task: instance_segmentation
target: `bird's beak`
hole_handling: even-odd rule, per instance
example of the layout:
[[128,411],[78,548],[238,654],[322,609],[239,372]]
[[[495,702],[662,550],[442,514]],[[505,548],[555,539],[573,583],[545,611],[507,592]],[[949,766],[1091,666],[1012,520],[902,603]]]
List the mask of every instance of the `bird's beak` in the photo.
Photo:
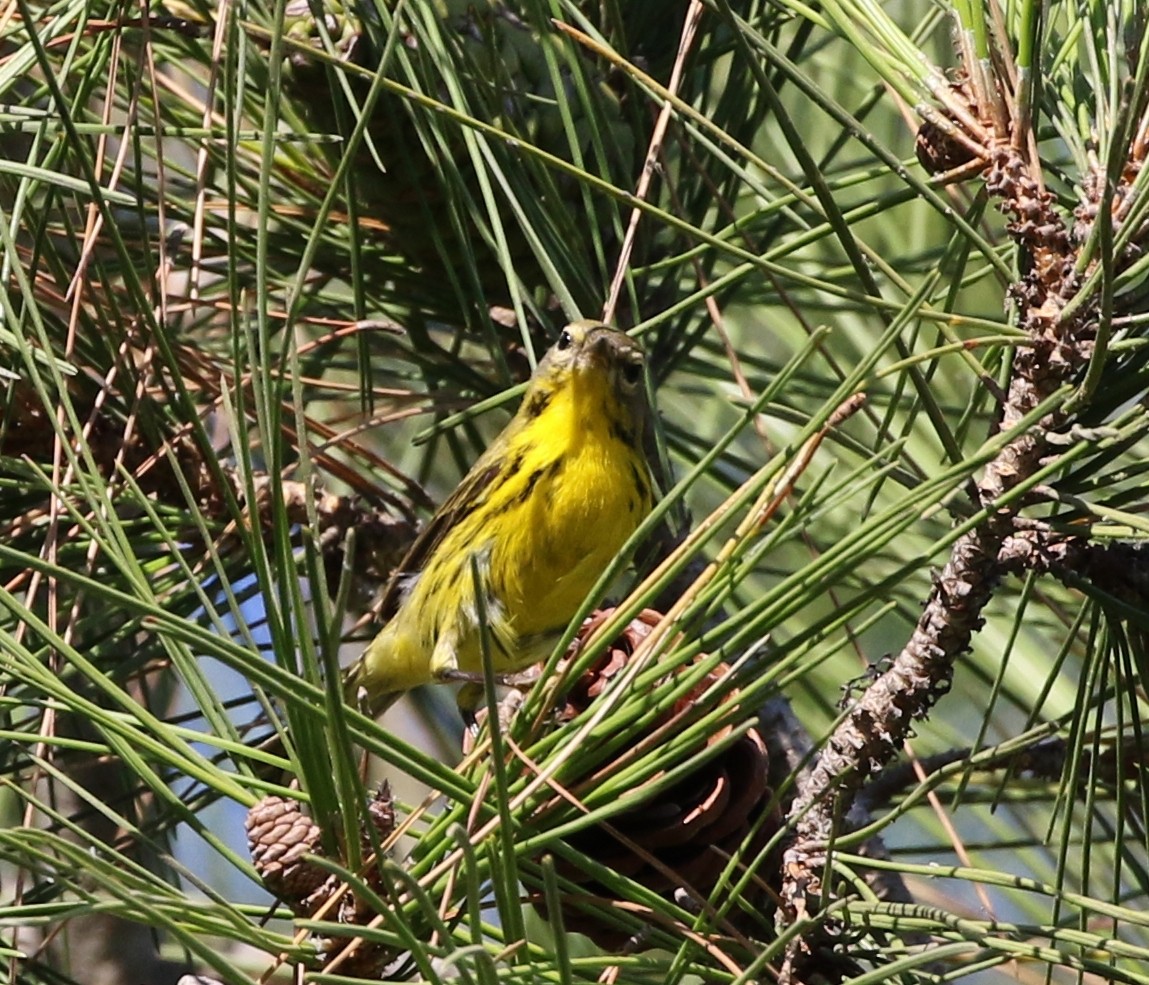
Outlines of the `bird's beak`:
[[591,340],[591,344],[585,348],[582,362],[584,366],[593,366],[597,368],[603,368],[609,364],[609,354],[612,340],[608,334],[599,334]]

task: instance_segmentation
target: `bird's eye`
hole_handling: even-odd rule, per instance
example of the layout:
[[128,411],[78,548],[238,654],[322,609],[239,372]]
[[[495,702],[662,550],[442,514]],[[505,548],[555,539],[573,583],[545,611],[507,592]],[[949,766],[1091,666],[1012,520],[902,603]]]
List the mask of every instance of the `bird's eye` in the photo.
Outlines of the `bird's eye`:
[[642,379],[642,366],[641,362],[625,362],[622,367],[622,374],[624,382],[630,386],[636,385]]
[[556,344],[557,350],[562,351],[570,348],[573,342],[572,336],[568,330],[564,329],[561,333]]

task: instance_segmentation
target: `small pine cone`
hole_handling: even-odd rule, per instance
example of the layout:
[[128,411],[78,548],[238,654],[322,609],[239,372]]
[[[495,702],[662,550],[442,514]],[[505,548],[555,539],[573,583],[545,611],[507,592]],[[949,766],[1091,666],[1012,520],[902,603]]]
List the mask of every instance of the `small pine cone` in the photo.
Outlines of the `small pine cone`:
[[[330,894],[325,885],[332,877],[321,867],[302,858],[305,854],[322,855],[320,830],[311,818],[304,813],[298,801],[268,794],[249,811],[245,824],[253,864],[267,888],[296,912],[310,915]],[[386,840],[395,829],[395,815],[389,785],[383,783],[367,807],[368,817],[380,842]],[[372,837],[366,830],[361,835],[361,848],[365,854],[372,850]],[[364,876],[372,886],[378,883],[378,870],[374,867]],[[316,893],[322,887],[326,888],[324,893]]]
[[266,887],[295,911],[328,879],[328,873],[313,863],[303,860],[302,855],[318,853],[320,842],[320,829],[300,808],[299,801],[268,794],[249,810],[245,824],[252,861]]
[[[315,518],[311,530],[322,556],[329,591],[334,594],[347,570],[353,572],[352,588],[361,604],[369,604],[378,594],[409,549],[416,533],[416,525],[387,507],[372,504],[361,496],[345,496],[323,492],[314,497]],[[284,501],[290,520],[300,524],[311,524],[310,506],[303,482],[282,483]],[[354,557],[349,564],[344,553],[348,532],[355,530]],[[269,517],[270,496],[257,502],[262,523]]]
[[[330,937],[321,942],[321,952],[330,955],[340,954],[349,943],[355,942],[355,949],[349,954],[344,955],[338,967],[338,972],[343,975],[364,978],[380,978],[385,968],[397,957],[395,952],[378,944],[357,940],[353,929],[346,935]],[[385,842],[395,830],[395,814],[389,784],[382,783],[367,807],[368,818],[378,842]],[[334,918],[351,928],[371,923],[378,914],[374,908],[354,893],[343,892]],[[383,889],[380,867],[372,864],[364,874],[364,881],[376,891]],[[373,851],[371,834],[363,829],[360,834],[360,844],[365,857]]]
[[971,149],[952,134],[947,132],[937,123],[927,120],[922,123],[917,133],[915,143],[915,151],[919,162],[927,173],[936,175],[956,170],[974,161],[975,156]]
[[[566,839],[571,847],[671,900],[684,885],[706,898],[716,887],[730,856],[739,853],[751,860],[776,832],[782,822],[780,811],[769,806],[774,795],[767,782],[768,760],[765,742],[757,730],[752,730],[667,790],[611,819],[610,825],[588,829]],[[559,721],[569,721],[581,713],[624,671],[637,648],[663,617],[657,612],[645,609],[628,625],[595,665],[575,682],[558,713]],[[563,911],[565,928],[587,935],[605,950],[616,950],[626,942],[628,935],[572,904]],[[588,894],[610,901],[611,893],[580,869],[560,863],[559,874],[585,887]],[[719,664],[695,690],[678,702],[672,713],[682,712],[730,668]],[[572,655],[614,612],[604,609],[586,620],[572,648]],[[729,736],[729,726],[708,737],[709,746]],[[743,843],[766,810],[770,815],[759,825],[748,848]],[[745,898],[757,901],[762,896],[761,883],[749,890]],[[734,688],[720,700],[724,703],[739,700]],[[569,786],[578,786],[578,777],[566,778]],[[610,764],[599,764],[595,770],[608,772]],[[646,737],[642,734],[632,737],[636,745]],[[656,721],[646,734],[665,723]]]
[[[252,861],[266,887],[301,917],[311,917],[337,897],[336,904],[323,918],[348,926],[348,932],[315,939],[320,957],[340,956],[339,973],[353,977],[376,978],[397,955],[391,950],[359,939],[354,928],[370,923],[378,915],[374,909],[348,889],[339,877],[302,858],[304,854],[322,854],[319,827],[301,811],[298,801],[269,794],[249,811],[246,824]],[[367,807],[368,818],[378,840],[386,840],[395,829],[395,815],[389,785],[382,784]],[[379,868],[372,865],[364,875],[366,883],[378,891],[382,883]],[[371,833],[361,830],[361,846],[365,855],[372,850]],[[350,944],[354,950],[343,953]]]
[[[375,829],[376,835],[380,842],[385,841],[394,832],[396,819],[393,800],[389,784],[384,781],[378,788],[374,797],[367,807],[368,816]],[[364,837],[364,847],[369,849],[371,841],[370,837]]]

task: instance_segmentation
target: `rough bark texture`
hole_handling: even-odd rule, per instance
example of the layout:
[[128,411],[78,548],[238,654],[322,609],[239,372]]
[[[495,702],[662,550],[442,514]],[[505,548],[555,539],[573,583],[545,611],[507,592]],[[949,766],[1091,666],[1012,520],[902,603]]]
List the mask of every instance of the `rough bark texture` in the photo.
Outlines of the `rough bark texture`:
[[[835,828],[850,814],[863,783],[898,755],[914,721],[925,717],[950,686],[955,663],[983,623],[982,612],[1003,572],[1019,565],[1062,565],[1073,548],[1069,541],[1043,554],[1032,542],[1021,543],[1016,521],[1023,497],[1008,495],[1037,472],[1049,447],[1045,436],[1068,423],[1065,413],[1054,410],[1019,434],[987,465],[977,487],[978,505],[989,512],[984,520],[959,539],[935,581],[913,633],[890,667],[867,688],[829,739],[809,773],[802,777],[789,815],[794,835],[784,857],[781,919],[788,923],[816,913],[828,888],[822,885],[822,873]],[[1071,237],[1050,196],[1031,175],[1027,162],[1013,149],[1002,145],[986,155],[985,185],[1011,220],[1006,228],[1018,244],[1027,271],[1011,292],[1030,345],[1017,348],[1000,420],[1001,431],[1012,430],[1062,386],[1077,379],[1091,356],[1096,328],[1094,308],[1084,304],[1068,319],[1061,315],[1078,285]],[[804,981],[815,975],[833,938],[832,927],[821,925],[822,941],[811,931],[790,946],[780,975],[785,982]]]

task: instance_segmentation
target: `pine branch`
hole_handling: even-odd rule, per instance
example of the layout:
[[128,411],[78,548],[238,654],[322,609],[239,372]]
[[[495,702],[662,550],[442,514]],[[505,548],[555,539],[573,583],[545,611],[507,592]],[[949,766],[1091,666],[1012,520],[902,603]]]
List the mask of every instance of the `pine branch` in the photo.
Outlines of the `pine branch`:
[[[915,720],[922,720],[950,687],[955,664],[983,623],[982,614],[1003,574],[1022,566],[1063,571],[1089,560],[1087,571],[1104,578],[1110,558],[1074,540],[1038,545],[1017,526],[1018,515],[1052,445],[1047,436],[1073,421],[1073,403],[1055,398],[1059,390],[1080,381],[1090,367],[1098,332],[1098,297],[1081,289],[1093,269],[1081,252],[1089,231],[1069,228],[1044,186],[1039,162],[1027,154],[1026,139],[990,138],[979,153],[986,187],[1010,219],[1007,228],[1026,266],[1011,293],[1029,344],[1018,348],[1001,411],[1000,431],[1017,433],[987,465],[975,489],[981,518],[955,542],[950,558],[938,575],[911,637],[884,673],[873,681],[829,738],[810,772],[800,779],[789,817],[795,835],[784,857],[781,921],[792,923],[815,917],[830,888],[821,880],[837,826],[850,815],[863,784],[897,756]],[[833,940],[833,927],[817,920],[789,946],[780,981],[803,981],[828,952],[823,945]],[[974,93],[972,114],[993,121],[1001,108],[994,97]],[[1098,214],[1082,205],[1076,216]],[[985,133],[1008,131],[987,125]],[[1084,388],[1076,402],[1086,403]],[[955,100],[966,94],[954,89]]]

